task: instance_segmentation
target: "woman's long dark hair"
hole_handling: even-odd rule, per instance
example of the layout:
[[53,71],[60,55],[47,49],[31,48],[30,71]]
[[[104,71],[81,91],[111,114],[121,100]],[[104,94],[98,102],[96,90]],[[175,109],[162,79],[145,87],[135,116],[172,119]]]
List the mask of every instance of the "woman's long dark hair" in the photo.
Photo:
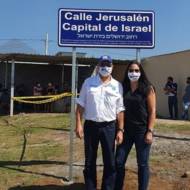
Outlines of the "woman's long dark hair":
[[141,64],[140,64],[136,61],[134,61],[128,64],[127,69],[126,68],[124,79],[122,85],[123,83],[123,89],[124,95],[129,91],[131,90],[130,81],[130,79],[128,77],[128,73],[130,66],[134,64],[138,65],[138,66],[140,70],[141,75],[138,81],[138,89],[142,94],[147,95],[148,91],[149,93],[150,88],[152,85],[149,81],[145,73],[143,68],[142,68]]

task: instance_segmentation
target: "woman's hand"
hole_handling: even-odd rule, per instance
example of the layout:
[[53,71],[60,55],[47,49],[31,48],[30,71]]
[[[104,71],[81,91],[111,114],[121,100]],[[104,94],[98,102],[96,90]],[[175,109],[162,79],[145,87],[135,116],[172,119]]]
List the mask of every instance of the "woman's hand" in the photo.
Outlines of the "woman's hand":
[[153,132],[149,131],[147,131],[145,135],[145,142],[148,144],[152,144],[153,140]]

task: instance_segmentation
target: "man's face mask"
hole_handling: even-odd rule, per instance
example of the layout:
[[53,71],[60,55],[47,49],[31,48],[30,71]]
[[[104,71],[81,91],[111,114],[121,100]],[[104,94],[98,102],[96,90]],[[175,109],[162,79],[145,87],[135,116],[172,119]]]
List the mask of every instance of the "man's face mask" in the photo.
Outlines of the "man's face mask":
[[99,64],[99,74],[104,77],[111,75],[112,71],[112,64],[109,62],[103,62]]
[[141,75],[141,74],[139,69],[129,69],[128,74],[128,78],[129,76],[130,81],[138,81]]
[[112,67],[99,67],[99,74],[104,77],[111,75],[112,71]]

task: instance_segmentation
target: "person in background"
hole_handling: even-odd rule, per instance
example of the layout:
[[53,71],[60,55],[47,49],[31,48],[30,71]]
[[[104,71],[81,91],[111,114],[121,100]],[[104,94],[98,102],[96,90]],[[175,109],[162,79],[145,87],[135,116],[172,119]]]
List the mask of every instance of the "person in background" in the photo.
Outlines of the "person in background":
[[60,89],[58,84],[55,84],[54,89],[54,94],[59,94],[60,93]]
[[63,87],[63,91],[66,92],[71,92],[71,85],[69,85],[69,84],[65,82]]
[[[38,82],[36,82],[35,86],[33,88],[33,96],[42,96],[43,89],[40,83]],[[34,112],[37,112],[41,111],[41,105],[35,104],[34,104]]]
[[155,92],[154,88],[148,80],[142,66],[136,61],[129,64],[126,70],[125,77],[123,81],[123,91],[125,111],[124,114],[124,133],[123,140],[122,144],[118,145],[116,151],[116,177],[115,190],[122,190],[123,188],[125,173],[125,164],[133,144],[135,144],[137,160],[138,168],[138,190],[147,190],[148,186],[149,178],[149,156],[151,145],[153,141],[153,130],[155,121],[156,113],[156,103]]
[[3,86],[0,82],[0,98],[3,92]]
[[185,92],[183,96],[183,110],[182,119],[187,120],[188,120],[188,110],[190,106],[190,77],[187,77],[186,83],[187,83],[185,90]]
[[[49,95],[55,95],[55,91],[56,93],[55,88],[52,82],[49,82],[46,90],[46,94]],[[45,104],[45,108],[46,112],[51,113],[53,110],[53,102],[50,102]]]
[[[17,85],[15,89],[15,96],[22,97],[26,95],[26,89],[24,84],[22,83],[18,85]],[[24,110],[24,104],[20,102],[15,102],[15,109],[19,112],[23,112]]]
[[55,93],[55,88],[52,82],[49,82],[46,90],[47,91],[47,95],[54,95]]
[[42,93],[43,89],[40,83],[38,82],[36,82],[35,86],[33,88],[33,96],[42,96]]
[[173,77],[169,76],[167,79],[167,83],[165,85],[164,89],[165,93],[168,97],[168,105],[170,117],[170,119],[177,119],[178,117],[178,108],[177,93],[177,82],[176,84],[173,80]]
[[0,82],[0,115],[3,114],[3,108],[1,104],[1,97],[3,93],[3,86]]
[[[117,81],[113,79],[111,75],[113,67],[112,61],[110,57],[105,55],[100,58],[98,65],[98,72],[96,76],[91,77],[87,78],[83,84],[81,89],[79,98],[77,99],[76,120],[76,129],[75,129],[77,137],[82,138],[84,134],[85,160],[85,166],[84,170],[85,188],[87,190],[97,190],[97,179],[96,166],[97,152],[99,143],[101,144],[103,157],[104,169],[103,168],[102,190],[113,190],[115,181],[115,159],[114,155],[115,147],[115,138],[119,145],[123,139],[123,112],[124,110],[122,93],[123,91],[121,84]],[[83,115],[85,120],[83,130],[82,123],[82,119]],[[116,118],[118,121],[118,127],[116,130]]]
[[[63,101],[64,99],[64,112],[69,113],[71,110],[71,96],[67,96],[65,97],[64,97]],[[63,91],[66,93],[70,93],[71,92],[71,88],[69,84],[65,82],[63,87]]]
[[2,91],[2,93],[0,97],[0,115],[5,115],[9,113],[10,107],[10,94],[7,88],[3,88]]

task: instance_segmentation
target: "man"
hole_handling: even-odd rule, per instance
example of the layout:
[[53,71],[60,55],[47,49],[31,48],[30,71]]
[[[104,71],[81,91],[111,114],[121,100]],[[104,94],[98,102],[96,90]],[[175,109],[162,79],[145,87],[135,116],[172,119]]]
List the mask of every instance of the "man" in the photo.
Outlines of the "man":
[[[173,77],[169,76],[167,80],[167,82],[164,89],[165,93],[168,97],[168,105],[169,109],[170,119],[177,119],[178,117],[178,109],[177,94],[177,83],[174,83],[173,81]],[[173,113],[173,109],[174,111],[174,116]]]
[[[124,124],[123,112],[124,110],[122,92],[123,94],[123,90],[121,85],[117,80],[113,79],[111,75],[113,67],[112,61],[109,56],[102,56],[99,61],[97,69],[97,75],[86,79],[82,86],[79,97],[77,101],[76,118],[76,129],[75,129],[77,137],[82,138],[84,133],[85,159],[84,177],[86,190],[96,190],[96,174],[96,164],[98,145],[100,141],[102,149],[104,167],[103,174],[102,185],[101,190],[113,190],[115,181],[115,160],[114,156],[115,144],[115,138],[117,143],[121,144],[123,140]],[[82,125],[82,115],[84,114],[85,123],[84,124],[84,131]],[[116,118],[117,119],[118,126],[116,131]]]
[[190,77],[187,77],[187,82],[186,80],[187,85],[185,89],[185,92],[183,96],[183,110],[184,108],[183,112],[182,119],[188,120],[188,111],[190,104]]

